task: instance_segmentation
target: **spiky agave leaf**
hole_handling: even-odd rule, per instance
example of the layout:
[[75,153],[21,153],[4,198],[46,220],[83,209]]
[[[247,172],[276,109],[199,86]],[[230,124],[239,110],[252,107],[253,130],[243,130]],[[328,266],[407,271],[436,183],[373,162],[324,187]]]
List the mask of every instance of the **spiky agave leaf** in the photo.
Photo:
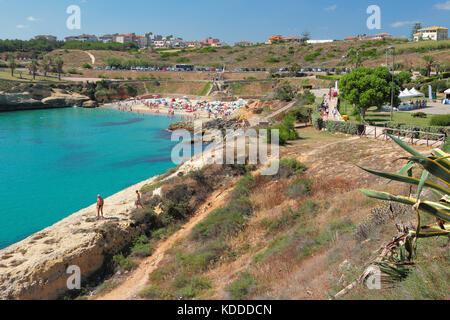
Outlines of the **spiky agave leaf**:
[[430,152],[436,157],[433,159],[443,166],[450,170],[450,154],[449,154],[445,152],[440,149],[434,149]]
[[408,275],[410,271],[410,269],[406,266],[401,264],[397,264],[385,261],[380,261],[382,262],[376,262],[375,264],[379,267],[381,272],[385,274],[385,275],[382,279],[383,284],[384,283],[394,283],[405,279]]
[[441,199],[440,198],[440,202],[441,202],[445,203],[450,204],[450,196],[448,195],[443,195]]
[[[397,172],[397,175],[402,175],[409,171],[415,164],[415,163],[411,161],[409,162]],[[386,184],[389,184],[393,179],[386,181]],[[360,167],[361,169],[366,170],[364,169]]]
[[413,157],[401,158],[402,159],[407,159],[414,162],[419,164],[420,165],[426,170],[438,179],[448,185],[450,185],[450,171],[438,162],[428,157],[416,156],[411,156]]
[[424,170],[423,170],[421,178],[418,185],[417,193],[417,197],[416,201],[419,201],[422,190],[425,183],[428,177],[428,171]]
[[[423,200],[422,200],[418,206],[419,210],[423,211],[443,220],[450,223],[450,205],[441,202],[441,203]],[[409,205],[414,205],[417,201],[409,197],[392,195],[388,193],[364,189],[359,189],[359,191],[369,197],[378,199],[397,202]]]
[[[438,226],[422,226],[419,231],[417,238],[423,238],[439,236],[450,236],[450,224],[444,224],[444,229],[442,229]],[[416,237],[416,231],[410,231],[409,235],[412,237]]]
[[[358,167],[367,172],[381,177],[396,181],[403,182],[416,185],[419,185],[420,181],[420,179],[415,178],[393,173],[390,173],[384,172],[368,169],[358,166]],[[437,184],[433,183],[427,180],[424,182],[424,186],[434,189],[446,194],[450,195],[450,189],[445,188]]]

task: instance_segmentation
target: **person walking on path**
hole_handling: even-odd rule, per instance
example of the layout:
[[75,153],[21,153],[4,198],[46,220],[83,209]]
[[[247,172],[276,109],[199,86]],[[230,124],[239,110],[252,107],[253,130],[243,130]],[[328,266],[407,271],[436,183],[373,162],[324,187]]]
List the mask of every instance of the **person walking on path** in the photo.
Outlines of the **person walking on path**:
[[[103,213],[104,199],[100,196],[102,195],[98,194],[97,199],[97,219],[104,218]],[[101,212],[101,216],[100,214]]]

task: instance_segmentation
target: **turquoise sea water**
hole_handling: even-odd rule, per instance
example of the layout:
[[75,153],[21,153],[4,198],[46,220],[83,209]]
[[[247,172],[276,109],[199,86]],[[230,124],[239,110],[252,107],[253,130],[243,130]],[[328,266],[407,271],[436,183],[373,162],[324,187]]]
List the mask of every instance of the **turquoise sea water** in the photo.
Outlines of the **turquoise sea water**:
[[170,133],[165,131],[171,121],[179,120],[161,116],[141,115],[109,109],[95,109],[68,108],[64,109],[24,111],[0,113],[0,249],[20,240],[46,227],[95,202],[98,192],[105,198],[127,187],[154,175],[164,173],[168,168],[176,166],[170,160],[171,149],[177,142],[170,142]]

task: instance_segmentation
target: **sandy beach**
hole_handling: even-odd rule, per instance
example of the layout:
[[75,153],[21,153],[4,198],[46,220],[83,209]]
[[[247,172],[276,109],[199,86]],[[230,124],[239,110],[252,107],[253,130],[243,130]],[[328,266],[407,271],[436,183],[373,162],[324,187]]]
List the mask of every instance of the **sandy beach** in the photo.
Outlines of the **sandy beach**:
[[228,118],[234,115],[237,110],[248,103],[246,101],[242,100],[230,102],[220,102],[213,99],[201,98],[203,99],[186,99],[186,100],[178,98],[164,98],[160,99],[150,99],[134,100],[132,99],[104,104],[100,107],[111,108],[121,111],[126,111],[144,114],[164,115],[170,117],[174,116],[181,117],[182,120],[191,120],[200,119],[204,120],[222,118]]

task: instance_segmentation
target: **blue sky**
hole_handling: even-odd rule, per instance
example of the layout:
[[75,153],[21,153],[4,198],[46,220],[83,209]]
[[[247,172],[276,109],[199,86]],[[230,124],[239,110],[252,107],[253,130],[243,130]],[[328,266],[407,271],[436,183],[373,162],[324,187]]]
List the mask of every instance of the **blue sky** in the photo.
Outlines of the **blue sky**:
[[[409,36],[413,21],[419,21],[424,26],[439,25],[449,28],[450,14],[450,0],[376,0],[372,1],[362,0],[263,0],[167,0],[163,1],[149,0],[0,0],[0,39],[28,39],[38,34],[53,34],[60,39],[66,36],[84,33],[100,35],[108,33],[131,33],[141,34],[148,32],[165,35],[171,34],[182,37],[186,40],[199,40],[209,36],[216,37],[231,44],[237,41],[249,40],[255,42],[266,41],[268,37],[275,34],[288,35],[299,35],[307,29],[314,39],[340,39],[358,34],[375,34],[381,32],[387,32],[397,36]],[[69,16],[65,11],[69,5],[78,5],[81,9],[81,30],[68,30],[65,22]],[[381,30],[369,30],[366,25],[366,21],[369,16],[366,12],[368,5],[378,5],[381,10]]]

